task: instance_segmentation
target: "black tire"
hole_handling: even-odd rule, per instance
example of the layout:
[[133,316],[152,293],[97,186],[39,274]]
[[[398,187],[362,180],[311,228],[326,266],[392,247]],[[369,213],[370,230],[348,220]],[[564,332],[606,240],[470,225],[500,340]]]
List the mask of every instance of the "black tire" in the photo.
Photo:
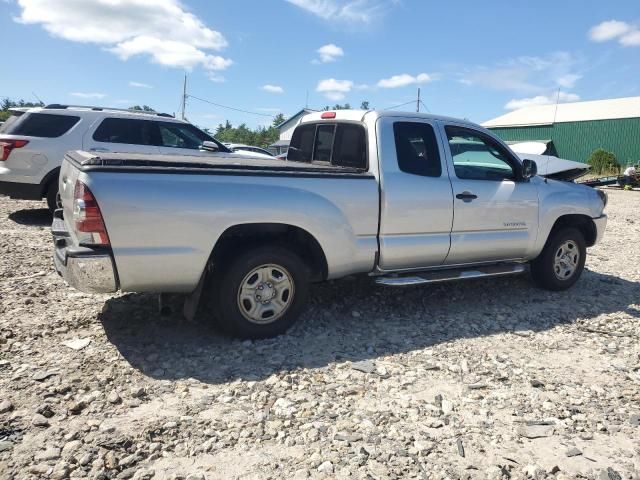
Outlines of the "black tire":
[[[222,265],[220,273],[214,276],[211,286],[212,307],[217,318],[218,325],[226,332],[236,337],[255,339],[272,337],[284,333],[297,319],[308,298],[309,273],[305,264],[295,252],[278,246],[265,246],[255,248]],[[241,286],[249,284],[254,278],[248,278],[252,271],[261,267],[268,269],[274,266],[273,272],[284,273],[284,277],[290,277],[292,287],[288,289],[286,296],[287,307],[273,321],[268,317],[262,320],[266,323],[258,323],[247,318],[252,302],[259,306],[255,299],[240,299]],[[280,291],[271,288],[266,283],[263,288],[268,288],[270,293],[281,300],[285,297],[286,286]],[[257,289],[262,281],[252,283],[250,289],[256,284],[255,295],[260,294]],[[265,308],[269,309],[271,302]]]
[[[534,281],[539,287],[553,291],[559,291],[568,289],[576,283],[580,277],[584,268],[586,257],[586,245],[583,233],[575,228],[568,227],[558,229],[551,234],[542,252],[536,259],[531,262],[531,274]],[[559,253],[560,247],[563,245],[574,245],[567,251],[568,258],[572,258],[576,253],[579,257],[575,263],[575,267],[572,274],[568,275],[562,267],[556,264],[556,257]]]
[[49,209],[52,213],[59,207],[58,202],[58,183],[57,178],[50,182],[47,188],[46,193],[46,199],[47,205]]

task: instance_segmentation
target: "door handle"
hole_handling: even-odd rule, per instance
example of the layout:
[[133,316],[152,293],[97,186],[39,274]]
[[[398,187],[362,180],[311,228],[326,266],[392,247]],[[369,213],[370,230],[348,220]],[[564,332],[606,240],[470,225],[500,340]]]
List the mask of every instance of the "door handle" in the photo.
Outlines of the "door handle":
[[97,152],[109,152],[109,150],[105,148],[100,148],[101,147],[97,148],[91,148],[90,151]]
[[477,195],[467,191],[466,191],[456,195],[456,198],[468,202],[472,201],[472,200],[477,198]]

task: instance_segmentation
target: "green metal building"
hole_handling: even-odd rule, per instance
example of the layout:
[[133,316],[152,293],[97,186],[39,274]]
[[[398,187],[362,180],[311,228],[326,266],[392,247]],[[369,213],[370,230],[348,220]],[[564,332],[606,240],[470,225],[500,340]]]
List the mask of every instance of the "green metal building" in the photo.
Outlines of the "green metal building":
[[527,107],[511,112],[482,124],[508,143],[524,141],[534,141],[547,143],[547,154],[575,161],[586,162],[595,149],[601,148],[614,153],[620,165],[636,164],[640,163],[640,97],[624,98]]

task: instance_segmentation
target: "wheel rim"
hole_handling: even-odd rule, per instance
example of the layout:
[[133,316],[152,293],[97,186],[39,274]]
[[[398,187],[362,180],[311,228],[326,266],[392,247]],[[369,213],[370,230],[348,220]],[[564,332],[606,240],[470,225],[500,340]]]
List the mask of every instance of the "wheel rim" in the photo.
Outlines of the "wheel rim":
[[572,240],[567,240],[560,245],[556,252],[554,259],[554,273],[559,280],[567,280],[573,276],[577,270],[580,259],[580,252],[576,243]]
[[256,267],[245,276],[238,290],[237,300],[239,309],[245,319],[253,323],[262,325],[271,323],[283,316],[290,306],[293,300],[295,288],[292,276],[285,268],[274,264],[267,264]]

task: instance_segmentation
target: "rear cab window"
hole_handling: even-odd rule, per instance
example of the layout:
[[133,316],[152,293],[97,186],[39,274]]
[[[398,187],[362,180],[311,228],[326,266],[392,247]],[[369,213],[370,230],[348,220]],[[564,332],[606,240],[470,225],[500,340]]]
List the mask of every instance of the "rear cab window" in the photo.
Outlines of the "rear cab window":
[[295,128],[289,147],[286,160],[300,162],[331,165],[348,168],[366,170],[368,166],[367,160],[366,133],[364,126],[358,123],[339,122],[325,123],[327,122],[303,124]]
[[12,116],[2,127],[0,133],[25,136],[49,138],[56,138],[61,136],[68,132],[71,128],[79,122],[80,117],[76,116],[44,113],[25,113],[19,116]]

